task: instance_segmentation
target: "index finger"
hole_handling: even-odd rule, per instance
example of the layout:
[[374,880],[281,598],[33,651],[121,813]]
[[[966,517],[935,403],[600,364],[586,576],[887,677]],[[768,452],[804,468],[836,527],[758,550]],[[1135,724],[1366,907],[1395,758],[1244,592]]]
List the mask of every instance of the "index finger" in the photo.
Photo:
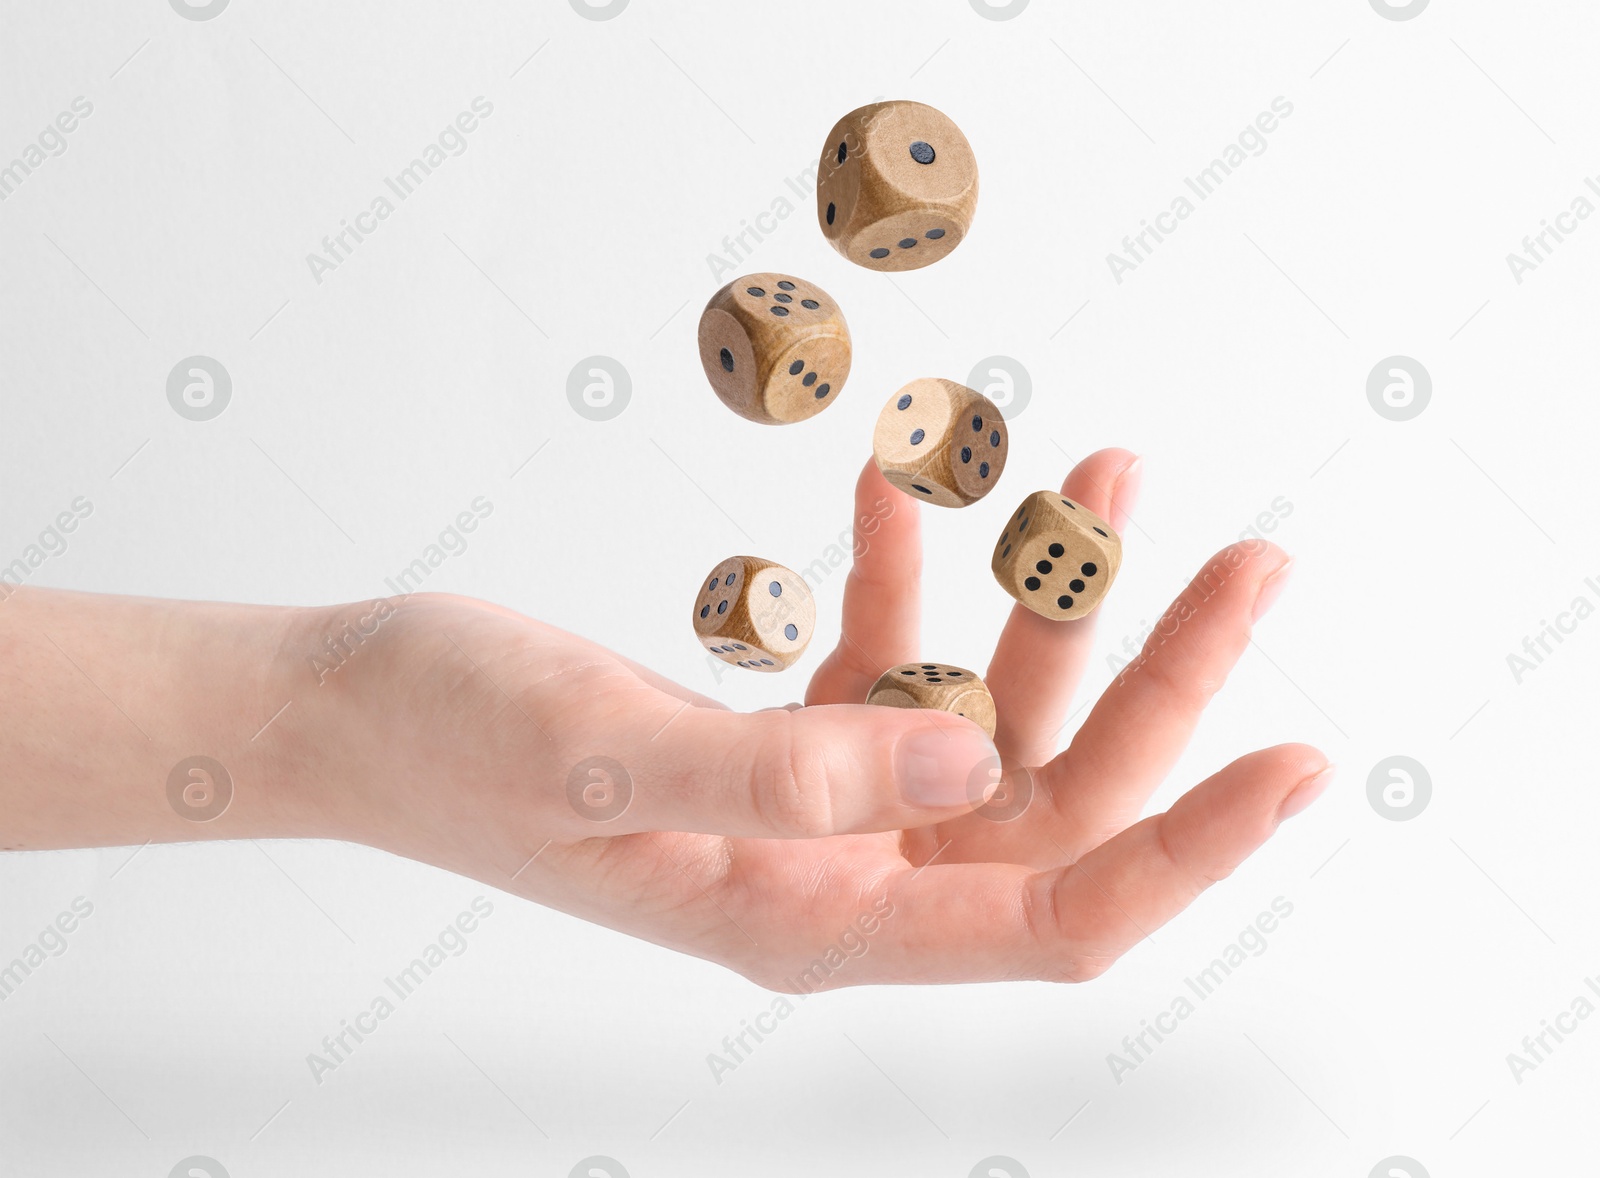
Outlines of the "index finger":
[[807,704],[863,702],[877,677],[892,667],[919,658],[922,549],[918,503],[888,483],[872,459],[868,460],[856,484],[853,563],[845,584],[840,642],[813,676],[806,697]]

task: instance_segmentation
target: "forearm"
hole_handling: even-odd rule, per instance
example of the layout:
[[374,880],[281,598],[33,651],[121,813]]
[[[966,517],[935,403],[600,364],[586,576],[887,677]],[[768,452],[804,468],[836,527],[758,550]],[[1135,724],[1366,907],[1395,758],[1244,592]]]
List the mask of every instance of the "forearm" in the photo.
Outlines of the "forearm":
[[[318,836],[318,807],[306,797],[308,732],[321,706],[302,635],[313,632],[316,611],[108,596],[0,585],[0,660],[0,850],[126,845],[224,838]],[[223,773],[185,763],[200,756],[216,762]]]

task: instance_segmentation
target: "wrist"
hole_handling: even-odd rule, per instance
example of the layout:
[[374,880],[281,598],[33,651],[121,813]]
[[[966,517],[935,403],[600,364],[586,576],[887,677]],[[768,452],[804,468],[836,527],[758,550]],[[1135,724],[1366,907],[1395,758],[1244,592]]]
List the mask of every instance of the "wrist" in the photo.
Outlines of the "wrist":
[[386,705],[382,697],[380,664],[388,660],[382,648],[393,634],[380,635],[401,606],[392,599],[279,611],[277,618],[263,620],[268,633],[261,636],[276,652],[263,666],[262,680],[249,689],[265,713],[279,718],[254,738],[264,787],[275,796],[271,811],[291,829],[291,836],[371,842],[376,792],[389,776],[385,765],[393,744],[385,730]]
[[309,790],[319,775],[329,700],[318,698],[305,652],[325,610],[183,602],[149,602],[161,641],[138,652],[147,666],[151,700],[163,718],[149,730],[161,775],[159,805],[176,820],[162,825],[155,841],[267,838],[342,837]]

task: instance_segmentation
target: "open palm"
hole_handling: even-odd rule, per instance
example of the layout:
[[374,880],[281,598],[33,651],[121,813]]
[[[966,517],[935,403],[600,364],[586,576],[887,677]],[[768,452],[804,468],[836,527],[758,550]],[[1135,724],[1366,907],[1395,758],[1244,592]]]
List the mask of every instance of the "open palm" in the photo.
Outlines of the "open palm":
[[[383,714],[367,757],[394,762],[388,785],[406,790],[405,805],[384,798],[359,837],[679,950],[720,962],[777,991],[808,991],[862,983],[1092,978],[1238,865],[1287,817],[1312,802],[1331,776],[1324,756],[1303,744],[1251,752],[1193,788],[1165,813],[1139,819],[1286,576],[1287,557],[1270,543],[1240,543],[1218,552],[1158,623],[1143,652],[1101,696],[1064,753],[1056,745],[1091,648],[1093,620],[1051,621],[1014,606],[985,676],[999,711],[995,744],[1007,771],[986,802],[981,791],[994,754],[975,725],[944,713],[860,705],[877,676],[895,664],[938,656],[919,638],[920,507],[887,484],[869,461],[857,485],[857,521],[871,521],[846,584],[841,641],[812,679],[804,708],[738,714],[584,640],[484,603],[430,595],[405,604],[395,641],[345,686]],[[1124,450],[1094,453],[1068,476],[1061,492],[1123,527],[1136,489],[1138,462]],[[905,796],[906,756],[923,758],[920,792]],[[585,771],[601,786],[597,797],[572,793]],[[586,765],[621,766],[622,785]],[[925,781],[934,762],[943,774],[933,794]]]

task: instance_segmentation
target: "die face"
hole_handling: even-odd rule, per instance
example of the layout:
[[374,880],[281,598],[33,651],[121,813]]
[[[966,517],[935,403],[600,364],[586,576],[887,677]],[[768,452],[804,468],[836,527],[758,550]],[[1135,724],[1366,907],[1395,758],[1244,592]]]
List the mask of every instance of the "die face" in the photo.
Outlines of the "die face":
[[970,143],[952,120],[934,107],[911,101],[886,102],[864,125],[865,160],[884,184],[909,200],[928,205],[955,205],[972,196],[977,182],[977,165]]
[[703,312],[698,329],[698,341],[703,369],[717,396],[727,407],[748,420],[765,421],[760,402],[764,386],[754,345],[744,323],[730,312],[717,304],[729,288],[725,288],[714,297]]
[[1094,610],[1105,597],[1121,565],[1121,540],[1107,522],[1089,509],[1054,492],[1044,491],[1030,495],[1010,518],[994,550],[991,566],[997,579],[1019,602],[1048,619],[1065,620],[1083,617]]
[[996,713],[992,696],[979,676],[967,669],[947,664],[909,663],[891,669],[880,677],[868,694],[866,702],[875,705],[942,710],[961,715],[977,724],[993,738],[996,722]]
[[836,125],[824,147],[818,185],[818,215],[825,237],[848,259],[873,270],[896,272],[924,267],[947,255],[964,239],[976,207],[978,187],[976,163],[970,144],[954,122],[934,108],[912,101],[876,103],[852,112]]
[[874,458],[888,482],[916,499],[944,507],[961,507],[966,503],[956,490],[950,464],[949,446],[958,399],[949,382],[936,379],[917,379],[891,396],[881,411],[874,433]]
[[861,129],[862,116],[869,118],[881,103],[851,112],[834,125],[824,143],[818,174],[818,220],[825,238],[842,252],[841,242],[855,214],[861,191],[861,177],[864,146]]
[[957,492],[969,503],[983,498],[997,484],[1004,469],[1009,449],[1008,431],[999,409],[988,398],[968,388],[952,425],[949,447],[952,472]]
[[709,300],[699,323],[698,341],[703,370],[720,399],[742,417],[765,424],[785,424],[811,417],[833,402],[848,376],[852,357],[848,327],[836,302],[816,285],[794,276],[761,272],[743,277],[722,288]]
[[921,204],[908,208],[888,207],[835,244],[841,253],[851,261],[868,269],[891,273],[915,270],[932,264],[950,253],[965,237],[967,230],[964,217],[959,209]]
[[964,507],[982,498],[999,482],[1008,452],[1008,434],[1003,418],[992,402],[973,390],[947,380],[926,378],[911,382],[892,395],[881,411],[874,435],[874,456],[887,481],[918,500],[945,507]]
[[772,673],[784,669],[799,658],[808,645],[815,626],[815,602],[803,578],[783,566],[752,557],[736,556],[719,563],[702,581],[693,606],[693,626],[704,648],[724,661],[746,669]]
[[944,709],[974,722],[992,739],[996,734],[997,718],[994,700],[986,687],[981,685],[964,690],[950,699]]
[[743,557],[731,557],[721,562],[703,579],[693,607],[695,632],[704,639],[718,637],[747,629],[748,622],[744,615],[746,607],[747,568]]
[[783,566],[752,561],[755,566],[749,578],[746,610],[755,640],[785,666],[797,660],[807,647],[815,627],[815,602],[808,586],[800,575]]
[[775,358],[766,386],[765,405],[767,413],[781,423],[799,421],[814,415],[833,402],[849,372],[851,364],[851,348],[848,338],[825,332],[812,332],[791,341]]

